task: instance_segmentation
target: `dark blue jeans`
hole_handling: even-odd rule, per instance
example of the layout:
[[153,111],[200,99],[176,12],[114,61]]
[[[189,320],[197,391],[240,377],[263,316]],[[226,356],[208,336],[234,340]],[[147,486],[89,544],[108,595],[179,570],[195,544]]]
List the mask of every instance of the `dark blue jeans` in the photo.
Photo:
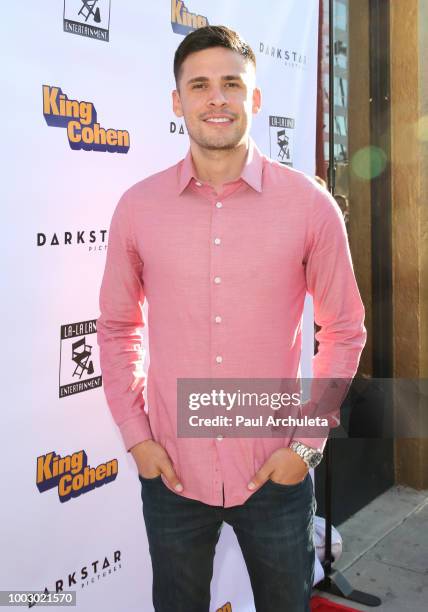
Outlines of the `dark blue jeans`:
[[228,508],[213,506],[175,494],[164,485],[160,476],[152,479],[140,478],[145,521],[153,570],[153,604],[156,612],[209,612],[210,598],[210,585],[213,573],[213,560],[223,521],[232,526],[240,545],[250,578],[257,612],[308,612],[314,574],[313,518],[316,510],[316,504],[311,477],[309,472],[303,481],[294,485],[281,485],[270,480],[257,490],[244,504]]

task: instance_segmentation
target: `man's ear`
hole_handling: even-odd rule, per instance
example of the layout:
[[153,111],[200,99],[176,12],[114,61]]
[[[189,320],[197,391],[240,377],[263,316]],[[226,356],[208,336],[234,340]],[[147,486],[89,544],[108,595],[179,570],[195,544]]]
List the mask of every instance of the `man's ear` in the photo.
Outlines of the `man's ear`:
[[257,114],[260,110],[261,108],[261,104],[262,100],[261,91],[259,88],[255,87],[253,91],[252,110],[253,114]]
[[178,90],[173,90],[172,93],[172,100],[173,110],[175,114],[178,118],[183,116],[183,112],[180,98]]

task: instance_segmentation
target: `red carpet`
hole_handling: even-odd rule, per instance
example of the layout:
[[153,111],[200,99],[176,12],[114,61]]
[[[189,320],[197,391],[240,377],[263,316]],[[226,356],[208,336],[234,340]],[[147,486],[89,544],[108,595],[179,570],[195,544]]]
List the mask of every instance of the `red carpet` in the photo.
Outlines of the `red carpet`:
[[316,597],[311,598],[310,605],[311,603],[311,612],[328,612],[338,610],[346,611],[351,612],[358,612],[356,609],[336,603],[324,598],[318,596],[314,596]]

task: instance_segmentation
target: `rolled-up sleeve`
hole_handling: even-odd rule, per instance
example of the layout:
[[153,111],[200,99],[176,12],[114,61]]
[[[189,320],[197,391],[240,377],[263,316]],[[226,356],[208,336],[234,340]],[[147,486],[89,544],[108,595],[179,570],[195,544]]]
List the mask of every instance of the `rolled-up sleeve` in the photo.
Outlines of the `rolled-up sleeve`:
[[[309,221],[308,245],[304,262],[307,290],[313,298],[315,323],[322,328],[314,335],[319,344],[317,353],[313,358],[313,377],[311,399],[307,406],[310,416],[316,415],[328,418],[330,427],[335,427],[338,423],[340,405],[357,370],[361,354],[366,341],[366,330],[364,324],[365,311],[356,282],[343,215],[334,198],[325,190],[317,186]],[[323,449],[328,437],[328,430],[325,436],[305,438],[297,435],[294,438],[309,446]]]
[[104,389],[108,405],[114,420],[120,430],[126,449],[129,450],[138,443],[152,438],[148,417],[144,409],[143,391],[146,383],[146,376],[143,370],[144,352],[141,334],[144,324],[142,306],[145,299],[143,285],[143,263],[137,251],[130,215],[130,202],[126,192],[119,202],[113,215],[110,227],[106,263],[100,291],[100,316],[97,322],[97,332]]

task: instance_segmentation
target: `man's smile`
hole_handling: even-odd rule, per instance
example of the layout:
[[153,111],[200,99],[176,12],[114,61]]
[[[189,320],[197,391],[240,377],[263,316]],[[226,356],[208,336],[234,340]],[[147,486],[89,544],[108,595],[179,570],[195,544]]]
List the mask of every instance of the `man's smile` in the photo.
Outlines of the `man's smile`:
[[220,125],[224,126],[233,124],[234,119],[228,115],[222,114],[213,114],[203,119],[204,122],[213,125]]

